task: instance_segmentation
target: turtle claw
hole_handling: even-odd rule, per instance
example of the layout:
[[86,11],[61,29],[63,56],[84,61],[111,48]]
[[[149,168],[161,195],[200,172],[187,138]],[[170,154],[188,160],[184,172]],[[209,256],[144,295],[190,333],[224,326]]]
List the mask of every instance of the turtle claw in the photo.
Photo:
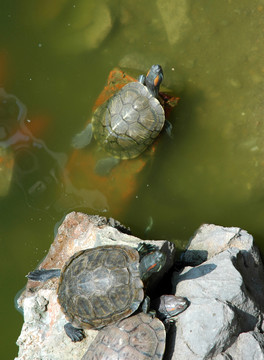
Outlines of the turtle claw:
[[82,329],[76,329],[76,330],[73,335],[73,332],[71,337],[70,337],[73,342],[77,342],[82,341],[85,337],[85,335]]
[[64,328],[67,335],[73,342],[77,342],[83,340],[84,337],[85,339],[85,335],[84,332],[82,328],[78,328],[74,327],[71,323],[68,323],[64,325]]

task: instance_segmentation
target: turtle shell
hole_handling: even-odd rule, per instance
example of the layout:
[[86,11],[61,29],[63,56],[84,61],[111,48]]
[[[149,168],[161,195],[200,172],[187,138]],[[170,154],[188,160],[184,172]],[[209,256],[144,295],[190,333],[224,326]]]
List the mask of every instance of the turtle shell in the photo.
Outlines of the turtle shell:
[[95,248],[89,249],[78,252],[72,256],[62,269],[58,289],[58,300],[68,320],[77,327],[98,329],[106,325],[111,324],[130,315],[138,308],[144,297],[143,283],[140,278],[139,267],[139,255],[137,250],[127,246],[102,246]]
[[92,119],[93,133],[95,138],[101,147],[106,151],[115,157],[123,159],[127,159],[134,158],[141,154],[154,140],[158,136],[164,125],[165,119],[165,115],[164,110],[160,103],[149,91],[146,86],[138,82],[131,82],[124,86],[122,89],[103,104],[95,111]]
[[158,318],[154,318],[148,314],[140,313],[120,321],[114,325],[106,327],[99,332],[82,358],[82,360],[110,360],[125,360],[129,359],[146,360],[157,360],[162,359],[165,349],[165,343],[166,335],[164,325]]

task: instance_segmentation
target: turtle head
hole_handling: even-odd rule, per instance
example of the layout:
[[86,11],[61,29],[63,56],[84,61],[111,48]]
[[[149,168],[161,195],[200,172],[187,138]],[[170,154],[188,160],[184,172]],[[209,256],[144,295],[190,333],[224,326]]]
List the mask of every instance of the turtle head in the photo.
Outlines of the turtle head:
[[148,89],[154,97],[158,98],[159,88],[161,83],[163,79],[163,71],[161,66],[159,65],[152,65],[146,76],[145,83]]
[[166,255],[157,249],[156,251],[151,252],[144,256],[142,258],[139,265],[140,276],[143,282],[147,280],[153,273],[158,273],[165,264],[166,260]]
[[179,296],[171,295],[162,295],[162,296],[156,299],[152,300],[150,300],[150,308],[156,311],[156,315],[164,324],[166,331],[168,331],[170,327],[170,324],[174,322],[177,315],[186,310],[186,309],[190,304],[189,300],[187,298]]
[[170,320],[177,315],[185,310],[189,305],[190,304],[187,298],[179,296],[171,295],[162,295],[161,297],[153,301],[154,306],[159,318],[163,320],[165,319],[169,319]]

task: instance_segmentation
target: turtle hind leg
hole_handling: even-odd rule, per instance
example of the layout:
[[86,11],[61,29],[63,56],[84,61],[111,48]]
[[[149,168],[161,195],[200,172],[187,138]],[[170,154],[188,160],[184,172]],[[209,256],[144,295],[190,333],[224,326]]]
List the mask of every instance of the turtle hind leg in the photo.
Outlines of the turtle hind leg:
[[143,301],[140,306],[140,307],[144,314],[145,312],[145,314],[149,313],[150,309],[150,300],[149,296],[145,296],[144,300]]
[[61,272],[61,270],[59,269],[48,269],[50,270],[44,269],[38,269],[29,273],[26,277],[31,280],[36,281],[44,282],[52,278],[59,277]]
[[168,136],[172,139],[173,139],[173,135],[172,131],[173,127],[171,123],[171,122],[166,119],[164,124],[164,128]]
[[68,323],[64,325],[64,328],[67,335],[73,342],[81,341],[85,336],[84,332],[82,328],[78,328],[74,327],[71,323]]

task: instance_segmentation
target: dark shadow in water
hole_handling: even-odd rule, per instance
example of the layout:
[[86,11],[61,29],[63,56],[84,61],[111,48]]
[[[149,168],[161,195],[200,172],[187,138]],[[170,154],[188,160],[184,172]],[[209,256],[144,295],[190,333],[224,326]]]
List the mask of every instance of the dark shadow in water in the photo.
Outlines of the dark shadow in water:
[[[197,118],[197,108],[202,107],[206,100],[203,91],[197,88],[193,88],[187,87],[178,93],[175,89],[174,93],[181,98],[180,99],[178,105],[173,110],[170,118],[169,119],[172,124],[172,136],[173,136],[171,145],[176,146],[182,142],[185,142],[188,135],[196,124]],[[168,146],[168,142],[163,142],[162,147]]]
[[259,247],[261,252],[260,255],[262,262],[263,264],[264,262],[264,237],[263,233],[254,232],[253,230],[251,233],[249,228],[247,231],[252,234],[255,242]]

